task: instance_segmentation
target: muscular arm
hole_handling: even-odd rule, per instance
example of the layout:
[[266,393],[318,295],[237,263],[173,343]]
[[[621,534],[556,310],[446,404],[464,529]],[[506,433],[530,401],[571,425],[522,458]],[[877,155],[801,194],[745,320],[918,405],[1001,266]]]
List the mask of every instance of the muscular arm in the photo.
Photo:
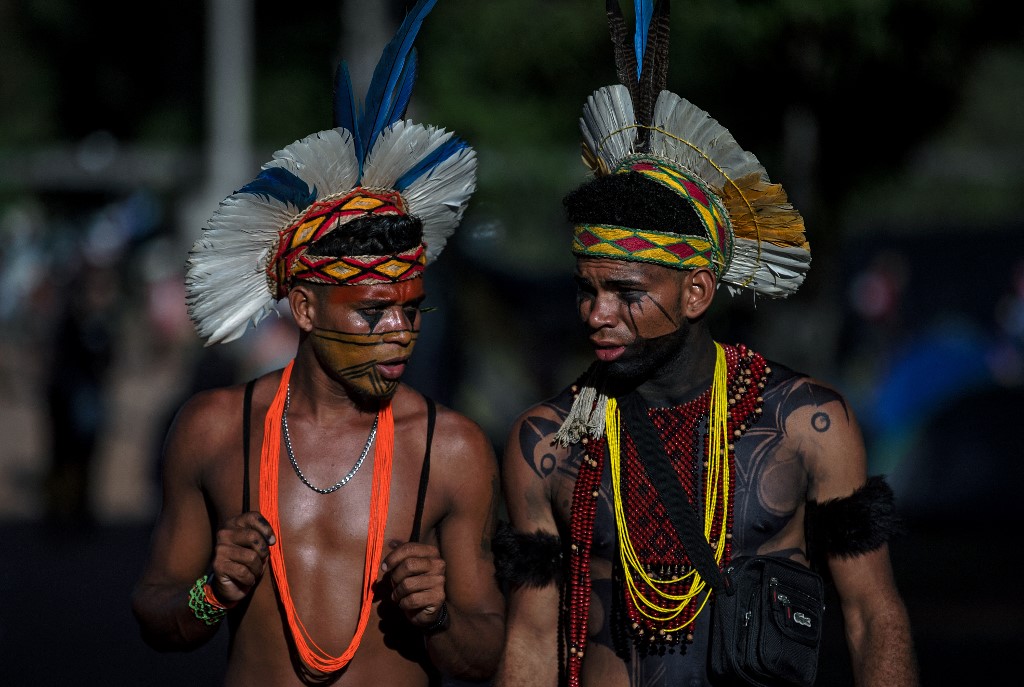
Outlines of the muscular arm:
[[[840,601],[855,680],[858,687],[893,686],[912,686],[917,684],[917,673],[908,614],[895,584],[887,544],[868,551],[857,551],[856,543],[848,542],[849,550],[842,552],[826,552],[829,567]],[[819,503],[848,497],[867,482],[865,449],[858,424],[852,410],[839,394],[825,385],[808,380],[793,396],[806,399],[789,416],[786,424],[788,437],[797,440],[809,475],[808,498]]]
[[216,535],[216,557],[212,527],[215,517],[209,510],[209,495],[204,484],[210,462],[233,447],[232,456],[238,455],[236,446],[227,439],[229,429],[237,436],[240,396],[225,390],[203,393],[192,399],[179,412],[165,442],[163,469],[163,502],[152,536],[149,558],[132,594],[132,609],[145,641],[158,650],[190,650],[206,642],[215,634],[220,623],[209,625],[197,619],[189,607],[189,592],[197,579],[213,569],[212,585],[216,598],[227,607],[235,606],[251,589],[262,569],[267,547],[273,539],[269,526],[255,513],[244,514],[231,519]]
[[[538,406],[522,415],[514,424],[508,438],[502,464],[503,491],[511,525],[515,531],[527,534],[539,533],[557,537],[559,533],[552,505],[551,485],[558,459],[564,459],[565,450],[555,448],[552,441],[561,419],[552,407]],[[550,687],[556,684],[558,677],[558,622],[559,590],[553,580],[541,586],[510,584],[506,642],[494,687]]]
[[491,445],[479,427],[451,411],[439,409],[437,440],[434,446],[436,460],[432,460],[432,482],[442,484],[445,501],[445,513],[438,527],[440,558],[433,547],[423,544],[403,544],[383,561],[396,583],[396,598],[412,623],[426,629],[436,622],[443,602],[446,606],[447,618],[441,628],[426,635],[426,646],[433,664],[446,675],[473,680],[488,679],[494,674],[504,637],[504,601],[496,580],[491,544],[496,529],[499,500],[498,465]]

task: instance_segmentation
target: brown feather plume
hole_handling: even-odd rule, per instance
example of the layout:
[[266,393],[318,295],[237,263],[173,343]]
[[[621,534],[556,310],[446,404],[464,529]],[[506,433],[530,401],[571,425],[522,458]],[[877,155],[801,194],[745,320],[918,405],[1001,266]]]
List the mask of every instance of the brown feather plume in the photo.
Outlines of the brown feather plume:
[[629,89],[631,97],[635,102],[638,96],[637,64],[631,40],[631,35],[623,16],[618,0],[606,0],[606,11],[614,53],[614,58],[619,82]]

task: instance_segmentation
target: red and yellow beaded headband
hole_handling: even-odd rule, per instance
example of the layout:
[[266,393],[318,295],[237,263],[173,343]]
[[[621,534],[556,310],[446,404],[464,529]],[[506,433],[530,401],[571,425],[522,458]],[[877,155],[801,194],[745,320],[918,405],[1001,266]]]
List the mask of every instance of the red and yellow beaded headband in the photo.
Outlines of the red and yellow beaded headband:
[[706,229],[708,237],[653,231],[645,231],[617,225],[597,224],[584,224],[575,226],[572,249],[575,255],[583,257],[599,257],[657,264],[677,269],[709,268],[719,277],[731,259],[733,239],[728,217],[717,196],[706,189],[701,182],[664,161],[648,156],[632,156],[617,167],[615,173],[636,172],[665,186],[689,203]]
[[398,192],[389,190],[375,191],[361,187],[357,187],[339,197],[322,199],[313,203],[281,232],[277,252],[267,266],[267,276],[276,298],[284,298],[293,282],[298,280],[324,284],[343,285],[393,283],[421,276],[426,263],[425,245],[421,244],[409,250],[394,254],[353,256],[322,256],[308,253],[310,246],[330,233],[356,219],[370,216],[407,215],[406,203]]

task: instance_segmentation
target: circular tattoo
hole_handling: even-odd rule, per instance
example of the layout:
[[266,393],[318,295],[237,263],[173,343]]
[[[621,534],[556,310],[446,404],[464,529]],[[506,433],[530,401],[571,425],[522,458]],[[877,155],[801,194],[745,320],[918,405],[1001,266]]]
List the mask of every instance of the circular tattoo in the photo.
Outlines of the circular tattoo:
[[827,431],[830,427],[831,423],[829,415],[824,412],[818,412],[813,415],[812,420],[812,425],[815,430],[822,433]]

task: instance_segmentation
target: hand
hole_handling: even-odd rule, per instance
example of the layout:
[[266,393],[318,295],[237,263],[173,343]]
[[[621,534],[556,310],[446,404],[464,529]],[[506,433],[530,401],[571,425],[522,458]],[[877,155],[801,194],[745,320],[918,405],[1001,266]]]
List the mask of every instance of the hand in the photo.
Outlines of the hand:
[[258,512],[250,511],[229,519],[217,533],[213,563],[213,573],[209,581],[216,599],[227,608],[232,608],[248,595],[264,573],[270,546],[276,542],[276,537],[269,523]]
[[436,547],[427,544],[390,542],[392,550],[382,562],[381,569],[390,575],[393,590],[392,599],[404,613],[409,622],[423,629],[431,627],[440,617],[442,606],[446,602],[445,585],[445,563]]

